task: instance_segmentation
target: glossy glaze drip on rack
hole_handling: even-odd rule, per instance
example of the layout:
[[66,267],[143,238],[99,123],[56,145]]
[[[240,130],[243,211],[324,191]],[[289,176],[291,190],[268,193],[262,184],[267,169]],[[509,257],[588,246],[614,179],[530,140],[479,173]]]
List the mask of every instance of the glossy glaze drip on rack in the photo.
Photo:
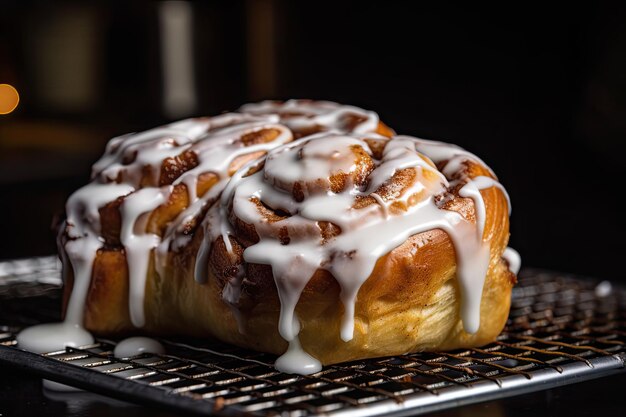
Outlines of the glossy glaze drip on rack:
[[163,354],[165,353],[165,348],[160,342],[154,339],[145,337],[131,337],[118,342],[116,345],[113,353],[116,358],[127,358],[136,356],[144,353]]

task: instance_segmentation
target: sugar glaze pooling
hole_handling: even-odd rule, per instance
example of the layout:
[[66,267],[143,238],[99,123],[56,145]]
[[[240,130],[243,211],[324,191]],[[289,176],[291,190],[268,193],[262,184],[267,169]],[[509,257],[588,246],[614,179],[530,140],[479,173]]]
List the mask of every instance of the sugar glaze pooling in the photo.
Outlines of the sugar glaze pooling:
[[117,343],[114,350],[114,356],[117,358],[127,358],[139,355],[144,353],[163,354],[165,353],[165,349],[161,343],[154,339],[145,337],[130,337]]
[[[100,230],[99,208],[119,198],[122,221],[121,242],[127,253],[130,285],[129,306],[133,324],[138,327],[145,325],[144,300],[146,273],[153,253],[157,272],[162,272],[169,251],[182,249],[191,239],[184,231],[188,224],[204,217],[205,238],[196,257],[196,280],[201,283],[208,277],[207,258],[212,242],[221,236],[228,248],[231,230],[224,213],[231,200],[237,216],[253,223],[262,236],[264,225],[249,197],[258,194],[267,205],[294,213],[285,224],[293,230],[322,221],[332,222],[341,227],[342,233],[328,245],[321,245],[319,237],[312,236],[280,246],[283,257],[271,256],[280,243],[270,236],[262,237],[258,244],[245,248],[245,261],[271,264],[281,299],[280,333],[289,343],[289,348],[275,365],[283,371],[303,374],[316,372],[322,368],[317,360],[302,350],[298,340],[299,324],[295,310],[300,294],[312,274],[326,261],[331,250],[346,253],[359,248],[354,260],[340,256],[325,266],[342,285],[341,301],[346,309],[341,328],[341,339],[348,341],[354,336],[354,305],[359,288],[370,274],[377,259],[392,250],[413,234],[439,227],[449,234],[457,251],[463,322],[468,333],[478,330],[482,287],[489,260],[489,243],[482,241],[485,209],[480,190],[494,186],[504,191],[501,185],[491,177],[447,179],[467,161],[481,161],[473,155],[453,145],[402,136],[395,137],[385,148],[383,157],[369,177],[367,187],[349,187],[338,193],[312,189],[302,202],[294,202],[286,192],[273,189],[297,181],[318,180],[337,172],[351,173],[353,168],[349,148],[357,146],[372,154],[365,139],[386,140],[375,134],[379,121],[376,113],[334,103],[291,100],[282,104],[267,102],[243,106],[240,111],[211,118],[186,120],[137,134],[123,136],[109,141],[105,155],[94,165],[92,183],[77,191],[68,201],[66,254],[73,271],[74,285],[64,322],[25,329],[18,337],[19,346],[28,350],[49,351],[93,343],[93,337],[82,328],[83,314],[95,256],[104,243]],[[185,184],[190,204],[161,234],[146,233],[147,213],[166,203],[174,188]],[[399,198],[406,202],[418,194],[424,198],[400,214],[394,212],[392,201],[376,191],[401,169],[414,169],[419,180]],[[181,155],[184,151],[193,151],[198,157],[198,164],[167,185],[143,183],[147,171],[157,179],[163,160]],[[477,220],[475,224],[467,221],[458,213],[440,209],[436,197],[460,182],[464,184],[459,195],[474,199]],[[242,319],[237,307],[242,277],[225,285],[222,298],[231,306],[243,332]],[[238,140],[243,134],[262,129],[274,129],[279,133],[272,141],[245,146]],[[198,176],[206,172],[217,174],[218,182],[201,196],[197,189]],[[237,156],[255,154],[257,158],[235,172],[231,180],[229,169]],[[355,199],[370,196],[376,202],[358,210],[352,208]],[[292,132],[324,132],[292,142],[293,136]],[[299,166],[292,153],[303,149],[305,165]],[[263,163],[265,169],[247,177],[248,169]],[[380,243],[365,239],[371,232],[384,236]],[[441,174],[430,161],[437,163],[447,161]]]

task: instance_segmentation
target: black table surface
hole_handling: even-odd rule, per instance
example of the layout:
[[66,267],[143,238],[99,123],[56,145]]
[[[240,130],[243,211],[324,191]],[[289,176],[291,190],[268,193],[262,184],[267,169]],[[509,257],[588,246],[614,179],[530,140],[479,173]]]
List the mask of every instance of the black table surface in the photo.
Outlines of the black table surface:
[[[541,417],[546,416],[626,416],[626,373],[616,375],[533,393],[444,410],[429,415],[441,417],[474,416],[498,417],[505,416]],[[126,403],[88,392],[70,393],[55,392],[42,389],[41,379],[34,375],[19,371],[9,366],[0,364],[0,417],[25,416],[48,416],[87,417],[118,415],[122,416],[171,417],[179,414],[165,410]]]

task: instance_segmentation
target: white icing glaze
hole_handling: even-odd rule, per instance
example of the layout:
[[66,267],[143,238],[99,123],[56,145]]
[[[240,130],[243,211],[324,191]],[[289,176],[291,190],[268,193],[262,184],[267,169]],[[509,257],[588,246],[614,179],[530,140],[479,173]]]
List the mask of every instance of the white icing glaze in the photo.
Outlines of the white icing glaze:
[[496,180],[490,177],[484,176],[477,176],[472,179],[472,184],[479,190],[483,190],[492,187],[497,187],[502,192],[505,197],[507,201],[507,205],[508,209],[510,215],[512,211],[512,207],[509,195],[503,185]]
[[121,207],[122,221],[120,239],[125,249],[129,273],[129,309],[131,321],[135,327],[143,327],[145,323],[144,310],[144,299],[145,287],[151,251],[158,245],[160,240],[158,235],[134,231],[140,215],[152,211],[167,200],[167,196],[162,189],[152,188],[144,188],[128,196],[123,202]]
[[613,288],[611,283],[612,282],[604,280],[597,284],[594,290],[596,297],[603,298],[609,296],[613,292]]
[[84,309],[84,305],[91,280],[93,264],[97,251],[103,245],[99,235],[99,216],[98,209],[103,205],[134,190],[131,186],[116,184],[108,186],[93,183],[80,189],[69,198],[67,206],[67,234],[71,239],[65,245],[65,253],[73,270],[74,278],[72,292],[67,308],[65,322],[45,324],[30,327],[20,332],[17,337],[18,346],[23,349],[39,353],[61,350],[68,346],[74,347],[92,344],[94,340],[90,333],[82,328]]
[[276,369],[285,373],[307,375],[316,373],[322,370],[322,366],[319,361],[304,351],[300,345],[298,338],[294,338],[289,344],[287,351],[276,360],[275,365]]
[[145,337],[131,337],[118,342],[114,350],[114,356],[117,358],[126,358],[136,356],[144,353],[165,354],[165,349],[161,343],[153,339]]
[[457,173],[462,175],[463,170],[461,166],[465,161],[470,160],[475,161],[484,167],[488,169],[491,175],[496,178],[495,173],[479,158],[475,155],[455,145],[443,142],[414,138],[417,142],[416,148],[418,152],[425,154],[436,164],[447,161],[446,165],[441,172],[447,177],[452,177]]
[[[275,361],[275,365],[276,369],[282,372],[294,374],[310,375],[318,372],[322,370],[322,364],[315,358],[303,350],[298,337],[294,337],[289,343],[287,350]],[[300,330],[300,322],[295,318],[292,324],[294,334],[298,334]]]
[[[379,117],[375,112],[348,105],[343,105],[328,101],[316,101],[297,99],[293,99],[284,102],[268,101],[247,104],[241,107],[239,111],[256,115],[277,114],[281,115],[281,122],[295,131],[309,132],[318,129],[342,132],[371,133],[376,131],[379,123]],[[349,126],[349,116],[357,117],[357,121],[354,126]]]
[[514,249],[510,247],[507,247],[504,252],[502,256],[506,261],[508,263],[509,269],[512,272],[516,275],[518,274],[521,267],[521,257],[519,253]]
[[36,353],[47,353],[62,350],[68,347],[77,347],[92,344],[94,340],[90,333],[85,330],[79,325],[66,322],[60,323],[52,323],[33,326],[22,330],[17,336],[18,347]]
[[[463,173],[462,164],[468,160],[479,161],[471,154],[453,146],[402,136],[397,137],[387,143],[381,160],[370,174],[367,189],[352,183],[338,193],[329,190],[330,177],[338,172],[352,174],[357,168],[351,161],[351,147],[358,146],[371,155],[368,144],[359,136],[324,133],[307,137],[269,152],[262,170],[246,176],[251,166],[246,166],[233,176],[222,197],[221,204],[211,209],[205,231],[211,242],[221,236],[229,248],[231,230],[226,212],[231,206],[235,216],[245,223],[254,225],[260,241],[246,248],[243,255],[246,262],[271,265],[281,304],[279,332],[290,344],[287,352],[276,364],[285,369],[300,369],[296,358],[307,354],[299,350],[297,318],[295,308],[304,288],[316,270],[327,269],[341,286],[341,300],[345,308],[340,337],[345,341],[352,340],[354,328],[354,307],[358,290],[372,272],[377,260],[401,244],[412,235],[437,228],[444,230],[452,239],[457,255],[457,273],[461,295],[461,316],[467,333],[476,333],[480,324],[480,304],[484,280],[489,266],[490,252],[489,242],[483,242],[485,208],[480,190],[498,185],[497,181],[482,176],[475,182]],[[477,220],[475,225],[456,212],[443,210],[435,203],[435,197],[447,193],[446,189],[462,182],[460,195],[474,199]],[[386,201],[376,192],[400,170],[415,169],[418,180],[400,195]],[[456,169],[447,171],[452,183],[437,171],[432,162],[417,152],[432,147],[436,149],[437,162],[450,161]],[[287,212],[290,216],[273,224],[267,222],[259,210],[256,200],[262,201],[265,206]],[[318,227],[320,221],[331,222],[341,228],[341,234],[324,243]],[[377,203],[356,210],[353,206],[357,197],[372,195]],[[388,205],[398,200],[406,202],[409,207],[405,212],[391,214]],[[291,193],[296,182],[304,183],[304,201],[296,201]],[[287,230],[290,238],[288,244],[281,241],[276,231],[279,227]],[[411,201],[423,191],[427,196],[416,203]],[[231,292],[228,302],[235,305]],[[382,140],[371,135],[372,140]]]

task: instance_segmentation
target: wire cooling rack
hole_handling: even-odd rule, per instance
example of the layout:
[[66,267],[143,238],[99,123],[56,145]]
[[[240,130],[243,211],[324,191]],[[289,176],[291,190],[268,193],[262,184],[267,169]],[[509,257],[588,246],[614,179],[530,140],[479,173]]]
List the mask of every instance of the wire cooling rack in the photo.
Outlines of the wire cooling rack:
[[39,374],[43,377],[121,399],[204,415],[272,415],[303,416],[316,415],[347,416],[413,415],[470,403],[544,389],[624,371],[626,355],[626,290],[609,283],[538,270],[525,270],[514,290],[511,313],[505,330],[494,343],[478,348],[448,352],[412,354],[346,363],[327,367],[315,375],[297,376],[278,372],[273,368],[274,356],[214,342],[178,339],[160,339],[168,353],[161,355],[145,354],[125,360],[112,357],[115,341],[99,339],[92,345],[39,355],[19,350],[14,337],[21,326],[35,322],[58,319],[61,280],[58,263],[54,258],[46,257],[0,263],[0,360]]

